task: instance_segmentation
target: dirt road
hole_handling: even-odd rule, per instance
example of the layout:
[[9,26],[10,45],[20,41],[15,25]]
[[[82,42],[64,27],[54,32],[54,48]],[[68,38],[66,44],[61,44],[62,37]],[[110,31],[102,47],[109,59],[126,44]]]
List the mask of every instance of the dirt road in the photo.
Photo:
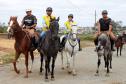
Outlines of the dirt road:
[[19,63],[18,62],[18,67],[21,71],[21,74],[17,75],[13,70],[12,64],[8,64],[3,66],[0,66],[0,84],[47,84],[45,83],[50,84],[126,84],[126,53],[124,48],[122,57],[116,57],[116,55],[114,52],[113,59],[113,71],[110,75],[110,77],[106,77],[105,75],[103,59],[102,62],[102,63],[100,71],[100,76],[98,77],[94,76],[96,70],[97,56],[95,52],[94,51],[94,47],[87,47],[86,49],[85,47],[81,53],[80,51],[76,57],[76,62],[77,76],[72,77],[74,76],[68,74],[66,70],[61,70],[61,62],[60,55],[59,53],[58,57],[56,61],[55,76],[55,81],[51,81],[47,83],[47,82],[44,81],[44,75],[40,75],[39,72],[39,68],[40,64],[39,57],[36,58],[34,64],[33,73],[30,74],[28,79],[24,78],[25,68],[23,59],[22,61],[21,59]]

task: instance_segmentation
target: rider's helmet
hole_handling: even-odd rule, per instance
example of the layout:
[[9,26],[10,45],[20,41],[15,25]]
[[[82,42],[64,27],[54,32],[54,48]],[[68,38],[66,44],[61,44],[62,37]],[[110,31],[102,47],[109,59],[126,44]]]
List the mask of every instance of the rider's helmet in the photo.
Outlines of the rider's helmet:
[[107,10],[103,10],[102,13],[103,14],[108,14],[108,11]]
[[26,12],[32,12],[32,10],[30,9],[26,9]]
[[52,7],[49,7],[45,10],[47,11],[51,11],[52,12],[53,11]]
[[73,18],[73,14],[69,14],[68,17],[68,18],[71,17]]

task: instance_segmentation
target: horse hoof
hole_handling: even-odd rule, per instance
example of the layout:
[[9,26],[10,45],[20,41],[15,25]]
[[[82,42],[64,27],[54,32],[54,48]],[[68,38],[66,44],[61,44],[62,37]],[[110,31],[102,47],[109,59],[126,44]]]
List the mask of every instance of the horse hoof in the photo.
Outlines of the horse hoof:
[[95,76],[99,76],[98,72],[97,74],[96,72]]
[[110,75],[108,73],[104,76],[109,77]]
[[66,66],[66,68],[69,68],[69,66]]
[[73,76],[77,76],[77,74],[75,73],[73,73]]
[[49,82],[49,79],[45,79],[45,82]]
[[38,74],[43,75],[43,73],[41,72]]
[[52,79],[51,77],[51,81],[55,81],[55,80],[54,76]]
[[107,69],[108,68],[104,68],[105,72]]
[[68,74],[71,74],[72,72],[73,71],[68,71]]
[[112,69],[108,70],[111,72],[109,73],[112,73]]
[[72,71],[73,76],[76,76],[77,74],[75,70]]
[[28,75],[27,75],[25,76],[24,77],[24,78],[28,78]]
[[44,69],[42,68],[40,68],[40,72],[44,71]]
[[29,72],[28,70],[28,73],[32,73],[31,69]]
[[19,74],[20,74],[20,70],[17,70],[16,73]]
[[60,69],[64,70],[66,68],[63,67]]

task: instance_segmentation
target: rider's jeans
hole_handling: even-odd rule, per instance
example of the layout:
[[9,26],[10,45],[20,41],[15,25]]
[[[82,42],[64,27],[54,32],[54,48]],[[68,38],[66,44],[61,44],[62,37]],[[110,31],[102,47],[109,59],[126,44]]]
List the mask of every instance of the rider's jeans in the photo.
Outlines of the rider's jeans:
[[44,37],[46,32],[44,31],[43,30],[40,34],[40,38]]

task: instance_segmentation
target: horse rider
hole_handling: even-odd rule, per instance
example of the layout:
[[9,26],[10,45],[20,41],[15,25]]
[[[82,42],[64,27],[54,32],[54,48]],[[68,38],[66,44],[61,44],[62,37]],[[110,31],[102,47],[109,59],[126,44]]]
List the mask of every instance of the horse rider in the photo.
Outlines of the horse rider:
[[99,19],[97,26],[98,30],[96,34],[95,35],[95,39],[94,42],[96,47],[98,44],[98,36],[103,32],[108,32],[106,33],[110,36],[111,46],[111,50],[114,51],[115,51],[114,46],[114,42],[116,39],[116,38],[112,31],[112,22],[111,18],[108,17],[108,13],[107,10],[103,10],[102,13],[102,18]]
[[32,47],[37,48],[37,36],[35,36],[34,31],[35,33],[35,28],[37,24],[37,21],[36,16],[32,15],[32,10],[31,9],[27,9],[26,11],[26,15],[23,19],[21,25],[21,26],[24,30],[28,31],[31,38],[30,38],[32,42],[31,45]]
[[49,28],[51,19],[55,19],[55,17],[56,16],[52,15],[53,10],[52,7],[48,7],[46,10],[46,16],[45,14],[42,18],[42,30],[40,34],[39,44],[38,49],[39,51],[40,49],[41,44],[45,37],[46,33],[47,30],[48,32]]
[[[77,25],[77,23],[72,19],[74,18],[73,14],[69,14],[68,17],[68,19],[65,23],[65,29],[64,33],[66,34],[61,43],[64,48],[65,44],[65,41],[67,37],[69,32],[71,32],[72,28],[73,25]],[[81,51],[82,50],[80,44],[80,40],[81,39],[77,38],[79,45],[79,51]]]

